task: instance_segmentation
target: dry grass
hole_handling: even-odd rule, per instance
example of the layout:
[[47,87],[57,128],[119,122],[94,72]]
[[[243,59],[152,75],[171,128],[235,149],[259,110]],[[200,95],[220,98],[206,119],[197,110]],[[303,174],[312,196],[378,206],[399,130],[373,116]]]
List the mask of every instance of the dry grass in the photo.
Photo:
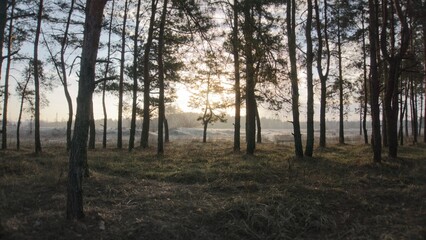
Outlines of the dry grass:
[[426,145],[405,146],[400,149],[401,158],[396,161],[385,161],[380,165],[371,163],[371,152],[369,146],[353,145],[333,145],[326,149],[317,150],[314,158],[296,160],[292,158],[293,150],[290,146],[279,146],[271,144],[260,144],[254,157],[231,153],[231,143],[213,142],[206,144],[194,141],[167,144],[164,157],[156,157],[155,149],[137,150],[130,153],[112,149],[91,151],[88,158],[92,176],[84,181],[84,194],[86,218],[81,222],[65,220],[65,194],[67,155],[62,147],[54,146],[46,147],[43,154],[36,158],[29,149],[18,152],[12,150],[0,151],[0,203],[1,233],[4,239],[234,239],[424,239],[426,235]]

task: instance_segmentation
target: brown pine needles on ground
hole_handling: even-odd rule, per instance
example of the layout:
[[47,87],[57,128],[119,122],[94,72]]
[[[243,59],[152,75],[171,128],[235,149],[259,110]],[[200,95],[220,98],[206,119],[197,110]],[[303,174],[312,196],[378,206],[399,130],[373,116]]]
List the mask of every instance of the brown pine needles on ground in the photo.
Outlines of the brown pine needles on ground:
[[168,143],[164,156],[158,159],[155,149],[142,150],[138,149],[130,153],[113,149],[89,151],[89,160],[92,176],[83,183],[86,218],[80,222],[70,222],[65,219],[65,199],[67,160],[65,148],[47,145],[42,156],[34,156],[29,149],[18,152],[13,150],[0,151],[0,208],[1,234],[4,239],[208,239],[424,239],[426,232],[426,145],[400,147],[400,159],[378,165],[372,163],[370,147],[361,145],[335,145],[315,152],[313,158],[298,160],[292,159],[293,149],[289,146],[275,145],[271,143],[260,144],[254,158],[232,153],[232,143],[215,141],[205,144],[195,141]]

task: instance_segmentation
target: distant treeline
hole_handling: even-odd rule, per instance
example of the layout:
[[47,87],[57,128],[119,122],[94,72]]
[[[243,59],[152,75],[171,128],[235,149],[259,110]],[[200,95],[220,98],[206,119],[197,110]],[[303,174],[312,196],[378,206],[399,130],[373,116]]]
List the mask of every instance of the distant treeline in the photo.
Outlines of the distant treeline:
[[[170,129],[185,127],[183,128],[201,128],[202,126],[201,122],[197,121],[199,114],[197,113],[186,112],[186,113],[180,112],[182,113],[175,113],[167,115],[166,117],[168,121]],[[287,121],[283,121],[279,119],[267,118],[261,118],[261,125],[263,129],[292,129],[292,123]],[[229,117],[225,123],[219,122],[212,124],[209,128],[218,129],[233,129],[233,117]],[[48,121],[41,121],[41,127],[58,128],[66,128],[66,121],[56,121],[52,122]],[[347,121],[345,124],[345,128],[350,129],[357,129],[360,125],[359,121]],[[327,129],[338,129],[339,123],[338,121],[327,121]],[[108,129],[116,129],[117,125],[117,120],[112,119],[108,119],[107,126],[108,124]],[[157,130],[157,118],[152,118],[150,126],[152,132]],[[123,128],[130,128],[130,118],[123,118]],[[101,128],[103,124],[103,120],[101,119],[95,120],[96,128]],[[29,128],[31,122],[29,121],[23,123],[23,128]],[[140,129],[143,120],[139,119],[137,122],[138,129]],[[245,117],[241,117],[241,123],[243,127],[245,124]],[[301,127],[306,129],[306,122],[301,122]],[[319,129],[319,122],[314,122],[315,126],[315,129]],[[13,122],[9,122],[9,125],[17,125]],[[372,125],[368,121],[367,126]]]

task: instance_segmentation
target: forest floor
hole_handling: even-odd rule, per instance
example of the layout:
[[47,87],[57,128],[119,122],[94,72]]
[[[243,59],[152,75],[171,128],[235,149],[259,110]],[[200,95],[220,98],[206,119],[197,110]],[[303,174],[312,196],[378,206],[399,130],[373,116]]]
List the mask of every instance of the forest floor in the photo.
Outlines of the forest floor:
[[315,151],[314,157],[301,160],[293,159],[293,147],[269,143],[259,144],[255,156],[249,157],[243,154],[234,154],[231,149],[233,143],[216,141],[205,144],[194,141],[168,143],[164,157],[157,157],[155,147],[145,150],[137,149],[130,153],[125,150],[99,149],[88,151],[91,177],[83,180],[85,217],[82,221],[70,221],[65,218],[67,156],[65,148],[56,146],[45,146],[41,156],[35,156],[30,149],[0,151],[0,238],[7,239],[237,239],[426,239],[426,144],[399,147],[399,160],[388,160],[385,156],[382,164],[373,164],[370,146],[358,145],[332,145],[325,149]]

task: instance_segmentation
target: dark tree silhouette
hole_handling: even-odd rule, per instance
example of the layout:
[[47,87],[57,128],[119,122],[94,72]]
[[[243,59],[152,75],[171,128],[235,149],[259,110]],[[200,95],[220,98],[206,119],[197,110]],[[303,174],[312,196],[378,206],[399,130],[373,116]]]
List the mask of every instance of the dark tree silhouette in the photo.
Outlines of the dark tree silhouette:
[[87,0],[86,4],[85,13],[84,36],[82,49],[77,102],[77,108],[74,131],[69,159],[68,181],[67,188],[67,200],[66,215],[68,219],[79,219],[84,217],[83,204],[82,182],[83,180],[84,162],[87,161],[87,145],[90,111],[90,105],[92,100],[92,96],[95,86],[95,68],[103,16],[103,10],[107,0]]

